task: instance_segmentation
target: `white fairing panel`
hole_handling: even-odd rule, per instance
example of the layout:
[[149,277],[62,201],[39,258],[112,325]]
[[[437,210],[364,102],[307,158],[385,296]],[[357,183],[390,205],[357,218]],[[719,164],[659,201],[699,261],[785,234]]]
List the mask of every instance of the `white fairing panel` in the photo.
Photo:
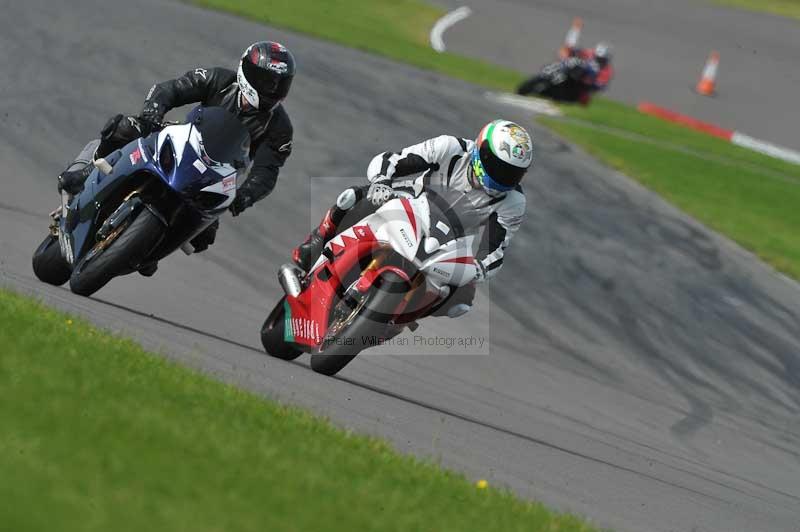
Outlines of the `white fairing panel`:
[[199,137],[199,132],[190,124],[181,124],[168,126],[164,128],[159,132],[157,141],[156,158],[157,158],[166,139],[169,138],[173,145],[174,149],[176,166],[180,166],[186,143],[188,142],[192,129]]
[[474,236],[470,235],[450,241],[441,246],[432,256],[422,263],[420,270],[424,272],[429,283],[438,288],[444,285],[463,286],[473,281],[477,272],[472,250]]
[[429,231],[429,208],[427,199],[421,198],[400,198],[391,200],[379,208],[369,219],[369,224],[377,240],[389,243],[395,251],[411,262],[416,256],[422,239]]
[[[368,226],[377,241],[389,244],[395,251],[408,260],[416,263],[424,274],[429,285],[438,290],[447,285],[454,286],[462,286],[474,281],[477,270],[472,250],[475,236],[469,235],[440,244],[435,238],[430,237],[430,207],[426,198],[422,196],[418,198],[399,198],[391,200],[382,206],[374,213],[361,220],[356,226]],[[345,246],[347,240],[356,240],[362,237],[351,227],[332,238],[326,246],[332,249]],[[422,246],[430,256],[420,264],[416,257]],[[322,254],[313,267],[312,272],[328,259]]]

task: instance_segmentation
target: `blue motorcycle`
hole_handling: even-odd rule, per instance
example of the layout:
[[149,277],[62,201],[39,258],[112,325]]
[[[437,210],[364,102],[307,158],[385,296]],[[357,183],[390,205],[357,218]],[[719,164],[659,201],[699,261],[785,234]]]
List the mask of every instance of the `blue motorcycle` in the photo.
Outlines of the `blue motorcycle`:
[[33,254],[33,269],[40,281],[59,286],[69,281],[71,290],[78,295],[90,296],[115,277],[140,271],[179,249],[192,253],[191,240],[219,218],[236,197],[238,176],[243,175],[249,165],[250,136],[245,126],[232,114],[220,107],[195,107],[181,124],[164,124],[160,130],[133,141],[102,159],[94,160],[94,168],[86,180],[83,191],[73,197],[62,191],[62,206],[51,214],[50,233]]

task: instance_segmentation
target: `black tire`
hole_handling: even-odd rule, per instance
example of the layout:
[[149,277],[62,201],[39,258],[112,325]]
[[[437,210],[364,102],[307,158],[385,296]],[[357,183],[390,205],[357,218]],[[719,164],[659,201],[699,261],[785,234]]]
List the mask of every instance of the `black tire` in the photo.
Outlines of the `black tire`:
[[107,248],[94,254],[90,251],[75,267],[70,278],[70,289],[76,294],[88,297],[100,289],[116,276],[134,271],[163,236],[163,223],[145,207],[137,216]]
[[290,361],[295,359],[303,353],[284,340],[285,328],[284,315],[285,317],[284,297],[278,303],[268,316],[263,325],[261,331],[261,340],[267,354],[277,358]]
[[40,280],[46,283],[56,286],[61,286],[69,280],[72,271],[70,266],[67,261],[63,258],[58,240],[59,239],[51,234],[47,236],[37,248],[32,258],[32,264],[35,275]]
[[363,309],[340,334],[337,338],[321,351],[311,355],[311,367],[315,372],[330,376],[336,374],[350,362],[362,351],[376,344],[370,338],[383,335],[386,330],[385,318],[389,317],[399,301],[408,290],[408,282],[393,272],[387,272],[382,274],[381,282],[374,287],[368,296],[368,300]]
[[547,82],[541,77],[543,76],[537,74],[524,82],[518,87],[517,92],[519,95],[542,94],[547,87]]

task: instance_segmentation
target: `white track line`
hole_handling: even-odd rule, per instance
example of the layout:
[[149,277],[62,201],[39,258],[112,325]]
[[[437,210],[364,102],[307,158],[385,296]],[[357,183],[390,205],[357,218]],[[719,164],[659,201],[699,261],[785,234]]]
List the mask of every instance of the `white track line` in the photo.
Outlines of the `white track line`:
[[796,151],[776,145],[770,142],[762,141],[739,132],[735,131],[730,140],[733,144],[777,158],[791,163],[800,164],[800,153]]
[[562,116],[561,110],[557,106],[546,100],[539,98],[503,93],[486,92],[484,96],[492,102],[519,107],[535,114],[542,114],[550,116]]
[[434,50],[441,53],[445,51],[445,45],[441,35],[451,26],[468,17],[473,11],[465,5],[446,14],[437,21],[430,32],[430,43]]

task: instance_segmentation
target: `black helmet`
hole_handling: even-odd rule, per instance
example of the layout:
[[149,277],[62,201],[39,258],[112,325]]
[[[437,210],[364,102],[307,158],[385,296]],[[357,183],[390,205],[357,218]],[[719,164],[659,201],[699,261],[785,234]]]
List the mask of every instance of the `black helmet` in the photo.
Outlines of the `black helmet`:
[[289,50],[279,43],[268,41],[260,41],[249,46],[243,54],[238,68],[237,79],[239,87],[247,102],[255,108],[261,110],[271,110],[287,96],[296,68],[294,59]]

